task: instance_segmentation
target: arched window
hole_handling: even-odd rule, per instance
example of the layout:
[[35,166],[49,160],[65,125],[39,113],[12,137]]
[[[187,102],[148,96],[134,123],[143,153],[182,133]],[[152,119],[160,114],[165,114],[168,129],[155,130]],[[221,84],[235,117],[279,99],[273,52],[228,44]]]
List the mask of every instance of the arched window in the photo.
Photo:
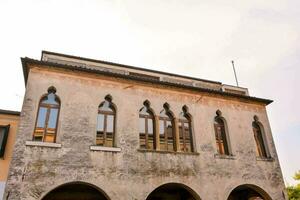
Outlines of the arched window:
[[115,124],[115,108],[112,103],[112,98],[109,94],[105,97],[105,101],[101,103],[98,109],[97,126],[96,145],[104,146],[108,147],[112,147],[114,146]]
[[164,105],[164,109],[160,112],[159,121],[159,134],[160,146],[160,150],[171,151],[176,151],[175,131],[174,128],[174,119],[169,109],[169,105],[165,103]]
[[193,152],[193,141],[192,134],[191,119],[187,111],[187,107],[185,106],[184,105],[183,110],[180,114],[179,119],[179,139],[180,151],[187,152]]
[[217,117],[216,115],[214,122],[215,134],[217,149],[218,153],[222,155],[230,155],[228,143],[227,139],[226,128],[224,120],[222,116],[221,117],[221,113],[218,109],[217,113]]
[[39,103],[39,107],[38,112],[33,138],[34,141],[51,142],[55,142],[56,140],[57,127],[59,115],[60,105],[60,101],[58,97],[56,95],[56,90],[53,86],[48,89],[48,94],[44,95],[41,99]]
[[255,116],[254,118],[255,120],[252,124],[254,136],[256,144],[256,150],[257,156],[264,158],[267,158],[268,156],[267,151],[264,140],[263,135],[262,128],[259,122],[258,123],[258,118]]
[[145,149],[151,149],[151,150],[156,148],[155,139],[155,134],[154,119],[154,115],[150,108],[150,104],[147,100],[146,102],[145,100],[144,105],[140,110],[139,113],[139,130],[140,144],[140,148]]

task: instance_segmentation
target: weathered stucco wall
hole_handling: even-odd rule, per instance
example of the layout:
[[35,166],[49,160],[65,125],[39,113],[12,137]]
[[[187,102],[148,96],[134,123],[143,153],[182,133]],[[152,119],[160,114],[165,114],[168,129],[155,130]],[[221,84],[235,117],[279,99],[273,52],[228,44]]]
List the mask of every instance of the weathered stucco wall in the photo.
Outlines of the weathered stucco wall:
[[[20,199],[33,200],[39,199],[53,188],[65,183],[75,181],[81,181],[93,184],[101,189],[113,200],[144,200],[154,189],[163,184],[172,182],[184,184],[192,189],[204,200],[225,200],[233,189],[239,185],[246,184],[253,184],[262,188],[275,200],[284,199],[282,192],[284,188],[282,176],[273,141],[265,107],[262,105],[239,100],[219,97],[177,89],[165,88],[152,85],[114,79],[101,76],[95,76],[65,72],[48,71],[35,68],[30,71],[21,117],[21,121],[8,183],[6,191],[7,199],[16,200]],[[188,106],[190,114],[193,116],[194,138],[197,153],[184,154],[180,153],[139,152],[139,128],[138,124],[139,110],[147,98],[151,102],[151,106],[157,116],[165,102],[169,103],[172,111],[178,117],[183,105]],[[25,145],[25,141],[31,141],[40,97],[45,94],[50,86],[56,87],[57,93],[61,100],[61,106],[57,137],[57,143],[63,144],[61,148],[34,147]],[[95,144],[97,111],[99,105],[108,93],[113,97],[113,103],[117,106],[116,131],[116,143],[122,150],[118,153],[95,151],[91,151],[90,146]],[[222,113],[227,122],[233,158],[226,159],[215,156],[217,152],[213,123],[218,108]],[[258,116],[264,127],[268,145],[273,161],[262,161],[256,159],[255,148],[255,141],[253,136],[252,125],[254,115]]]
[[6,114],[0,113],[0,125],[5,126],[10,125],[10,127],[6,145],[5,149],[5,153],[3,157],[4,158],[0,158],[0,200],[2,200],[3,193],[8,174],[10,162],[12,158],[14,144],[19,123],[19,117],[18,115],[10,114]]
[[5,126],[10,125],[9,132],[6,145],[4,157],[2,158],[0,158],[0,181],[6,181],[7,178],[9,165],[12,157],[14,144],[17,131],[19,123],[19,117],[18,115],[6,114],[1,114],[0,112],[0,125]]

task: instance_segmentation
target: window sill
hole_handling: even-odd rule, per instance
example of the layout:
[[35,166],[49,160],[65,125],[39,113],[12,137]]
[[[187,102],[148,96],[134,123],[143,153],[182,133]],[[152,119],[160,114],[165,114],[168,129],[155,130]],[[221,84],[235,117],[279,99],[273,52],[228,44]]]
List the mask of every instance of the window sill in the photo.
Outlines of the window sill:
[[274,158],[270,157],[266,158],[260,157],[256,157],[257,162],[258,161],[262,161],[273,162],[274,160]]
[[235,160],[236,159],[234,155],[226,155],[218,154],[214,154],[214,157],[220,159],[226,159]]
[[28,146],[33,146],[44,147],[57,148],[61,148],[62,146],[61,144],[57,143],[42,142],[34,141],[26,141],[25,145]]
[[170,151],[156,150],[142,149],[138,149],[137,151],[146,153],[147,152],[157,153],[164,154],[175,154],[190,155],[199,155],[199,153],[195,152],[180,152]]
[[111,147],[99,146],[93,145],[95,146],[90,146],[90,150],[93,151],[98,151],[113,152],[121,152],[121,148],[117,147]]

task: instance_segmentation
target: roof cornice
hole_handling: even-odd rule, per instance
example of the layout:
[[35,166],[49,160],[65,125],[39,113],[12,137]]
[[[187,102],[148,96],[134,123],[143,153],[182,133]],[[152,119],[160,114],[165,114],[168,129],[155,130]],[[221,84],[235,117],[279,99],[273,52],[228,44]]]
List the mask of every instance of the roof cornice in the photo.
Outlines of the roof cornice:
[[63,69],[68,70],[77,71],[94,74],[98,74],[113,77],[142,82],[150,83],[160,85],[168,86],[170,87],[186,89],[194,91],[203,92],[226,97],[238,98],[238,99],[251,101],[261,103],[267,105],[273,102],[272,100],[254,97],[236,94],[226,92],[222,91],[214,90],[206,88],[196,87],[185,85],[173,83],[150,79],[144,77],[140,77],[134,76],[115,73],[107,71],[103,71],[95,69],[87,68],[78,66],[70,65],[55,63],[47,61],[41,61],[25,57],[26,58],[21,58],[21,62],[22,62],[25,84],[26,86],[29,71],[28,64],[34,64],[38,65],[42,67],[50,67]]

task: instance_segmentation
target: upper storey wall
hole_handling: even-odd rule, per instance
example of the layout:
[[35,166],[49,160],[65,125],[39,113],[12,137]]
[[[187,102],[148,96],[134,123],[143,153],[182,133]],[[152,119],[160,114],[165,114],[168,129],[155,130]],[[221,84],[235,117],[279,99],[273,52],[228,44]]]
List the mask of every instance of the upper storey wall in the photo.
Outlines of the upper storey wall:
[[[96,76],[73,72],[58,70],[54,70],[50,69],[46,70],[35,67],[30,70],[27,90],[27,94],[33,102],[34,110],[37,109],[40,97],[45,94],[50,86],[54,86],[57,90],[57,94],[60,98],[62,102],[61,115],[63,116],[70,112],[81,112],[73,117],[78,117],[91,112],[96,115],[99,104],[103,101],[105,96],[109,93],[113,98],[113,102],[117,107],[119,120],[124,120],[129,117],[127,115],[138,117],[138,110],[142,107],[145,100],[149,100],[156,115],[158,115],[163,108],[163,104],[167,102],[170,106],[171,111],[174,113],[176,118],[178,118],[183,106],[186,105],[195,122],[195,132],[201,132],[196,128],[199,124],[203,123],[199,129],[203,129],[203,127],[211,126],[217,110],[221,110],[224,116],[228,116],[228,120],[232,120],[232,125],[236,125],[244,120],[243,116],[246,116],[250,127],[255,114],[264,124],[269,125],[267,118],[266,110],[264,104],[256,103],[235,98],[223,97],[181,89],[177,89],[145,83],[138,83],[133,81],[120,79],[98,75]],[[73,106],[80,105],[80,107],[67,110],[65,106]],[[93,118],[89,118],[93,123],[97,123]],[[138,126],[134,120],[131,124]]]
[[[271,154],[275,155],[275,151],[268,120],[265,105],[242,100],[215,96],[204,93],[195,92],[187,90],[162,87],[156,85],[136,83],[137,82],[102,76],[88,76],[84,74],[51,70],[46,70],[38,68],[33,68],[30,72],[26,96],[30,99],[32,112],[30,113],[32,124],[26,139],[31,140],[36,115],[40,98],[44,94],[50,86],[54,86],[57,90],[57,94],[61,100],[61,108],[58,129],[58,142],[65,142],[62,138],[64,134],[59,130],[70,125],[76,127],[79,122],[86,122],[86,131],[90,133],[91,145],[95,144],[96,118],[99,104],[104,101],[104,97],[109,93],[113,98],[112,102],[117,106],[117,137],[124,137],[125,137],[127,132],[136,142],[126,147],[136,149],[139,147],[138,140],[138,119],[139,109],[142,107],[145,100],[149,100],[156,116],[163,108],[163,104],[167,102],[170,106],[171,110],[177,119],[182,111],[182,107],[185,105],[189,108],[189,112],[193,118],[196,148],[196,151],[207,150],[216,153],[214,134],[213,121],[217,110],[221,111],[228,124],[230,134],[232,137],[232,146],[233,152],[248,145],[250,150],[255,159],[255,145],[253,140],[252,125],[254,115],[258,116],[267,133]],[[122,145],[122,139],[117,140],[117,146]],[[244,140],[246,136],[251,142]]]

